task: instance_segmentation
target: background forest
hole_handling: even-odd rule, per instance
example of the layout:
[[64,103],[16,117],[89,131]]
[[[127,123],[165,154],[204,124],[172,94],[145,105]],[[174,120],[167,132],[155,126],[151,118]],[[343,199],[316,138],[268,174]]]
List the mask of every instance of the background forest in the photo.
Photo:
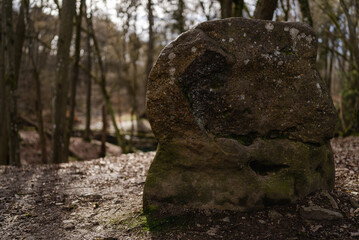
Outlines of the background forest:
[[[326,81],[338,113],[339,120],[336,129],[336,134],[345,136],[359,134],[359,41],[358,37],[359,11],[359,1],[355,0],[201,0],[123,0],[119,1],[99,0],[17,0],[1,0],[0,8],[0,164],[9,164],[18,166],[27,161],[24,152],[39,148],[34,154],[41,163],[59,163],[68,161],[69,157],[83,159],[71,146],[76,144],[75,137],[81,145],[101,139],[102,145],[98,145],[98,156],[105,156],[108,149],[106,141],[120,146],[123,153],[155,148],[155,141],[146,118],[145,108],[146,78],[161,49],[183,32],[203,21],[231,17],[259,18],[277,21],[302,21],[312,26],[317,34],[319,43],[318,58],[318,68],[322,77]],[[35,132],[38,144],[26,147],[26,132]]]

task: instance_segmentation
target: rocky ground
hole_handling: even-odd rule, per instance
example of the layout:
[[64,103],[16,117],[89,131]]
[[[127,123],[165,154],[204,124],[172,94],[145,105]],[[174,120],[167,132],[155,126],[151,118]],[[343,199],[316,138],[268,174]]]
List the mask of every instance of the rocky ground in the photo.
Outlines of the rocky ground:
[[0,167],[0,239],[131,239],[359,239],[359,137],[333,139],[332,144],[335,153],[336,171],[336,185],[334,190],[329,192],[324,191],[313,194],[295,204],[268,208],[258,212],[246,213],[201,211],[188,213],[186,217],[168,219],[157,224],[149,225],[141,212],[142,191],[147,170],[155,152],[123,155],[116,157],[56,165],[27,165],[19,169],[12,167]]

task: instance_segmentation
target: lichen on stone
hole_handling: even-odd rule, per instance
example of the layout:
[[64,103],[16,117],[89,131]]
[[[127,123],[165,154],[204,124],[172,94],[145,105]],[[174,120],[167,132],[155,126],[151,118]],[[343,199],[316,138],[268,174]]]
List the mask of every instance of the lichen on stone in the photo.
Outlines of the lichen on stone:
[[[292,202],[318,189],[331,189],[334,183],[334,164],[329,143],[336,121],[336,113],[326,88],[315,67],[317,44],[314,31],[304,24],[232,18],[223,20],[205,22],[180,36],[163,50],[149,76],[147,98],[147,112],[153,131],[159,142],[158,151],[149,171],[144,190],[144,209],[160,212],[171,212],[172,208],[192,208],[247,211],[269,205]],[[151,206],[157,206],[154,210]]]

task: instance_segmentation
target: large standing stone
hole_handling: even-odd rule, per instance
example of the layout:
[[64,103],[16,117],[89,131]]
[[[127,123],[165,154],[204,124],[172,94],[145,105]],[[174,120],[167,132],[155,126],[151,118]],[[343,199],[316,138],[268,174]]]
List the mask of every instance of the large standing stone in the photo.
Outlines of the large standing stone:
[[336,114],[325,83],[320,77],[316,68],[317,39],[312,29],[305,24],[231,18],[224,20],[206,22],[181,35],[162,51],[149,77],[147,97],[147,112],[153,131],[159,142],[158,151],[148,173],[144,191],[144,211],[177,207],[237,210],[247,210],[273,204],[291,202],[316,190],[332,188],[334,183],[334,166],[332,152],[329,141],[332,136],[336,118]]

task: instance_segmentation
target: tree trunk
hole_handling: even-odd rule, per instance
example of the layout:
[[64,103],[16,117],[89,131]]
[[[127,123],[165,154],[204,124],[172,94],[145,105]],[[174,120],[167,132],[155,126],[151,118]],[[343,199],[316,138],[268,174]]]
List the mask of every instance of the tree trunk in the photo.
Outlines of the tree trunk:
[[[203,14],[206,18],[207,21],[211,20],[210,11],[213,7],[213,1],[215,0],[210,0],[209,3],[208,11],[206,10],[205,3],[207,1],[200,0],[199,2],[199,6],[200,6],[203,12]],[[221,12],[222,14],[222,11]]]
[[185,31],[185,20],[184,13],[185,5],[184,0],[178,0],[178,5],[176,17],[177,23],[177,28],[180,34],[181,33]]
[[25,29],[24,8],[25,0],[21,1],[20,10],[16,26],[14,45],[14,85],[10,89],[10,93],[13,104],[11,104],[10,113],[10,137],[11,135],[10,142],[10,156],[13,160],[10,159],[10,163],[13,165],[19,166],[21,165],[20,156],[20,140],[18,130],[18,124],[17,101],[17,89],[20,72],[22,53],[25,37]]
[[[33,74],[35,83],[36,99],[36,114],[38,122],[38,131],[40,139],[40,143],[42,156],[41,155],[42,163],[45,164],[48,162],[47,159],[47,150],[46,137],[44,128],[44,124],[42,111],[43,107],[42,106],[42,102],[41,85],[40,74],[37,67],[35,62],[33,60]],[[34,56],[31,57],[34,58]],[[29,48],[31,47],[30,45]]]
[[[138,84],[137,83],[137,58],[135,58],[132,63],[133,65],[133,76],[132,95],[132,102],[131,121],[131,131],[130,138],[129,149],[133,149],[133,139],[135,130],[134,121],[134,116],[136,116],[136,122],[138,122],[140,121],[138,112],[137,101]],[[133,51],[138,51],[138,49],[134,49]],[[137,123],[137,131],[138,129],[139,123],[138,125]]]
[[[147,63],[146,70],[145,89],[146,90],[147,90],[147,79],[149,75],[153,65],[154,45],[154,35],[153,31],[154,21],[152,5],[152,0],[148,0],[147,8],[148,12],[149,34],[149,38],[147,48]],[[137,120],[137,131],[138,131],[144,128],[140,117]],[[141,103],[144,107],[146,104],[146,92],[145,90],[145,94],[144,93],[141,97]],[[142,108],[141,112],[143,113],[141,114],[137,114],[143,116],[145,115],[145,108]]]
[[22,54],[22,50],[25,38],[25,30],[24,11],[25,5],[26,0],[21,1],[20,11],[16,27],[16,32],[14,47],[15,51],[14,55],[15,59],[15,81],[18,82],[19,77],[20,69]]
[[25,5],[26,33],[27,31],[28,39],[28,51],[29,57],[33,67],[33,74],[35,85],[36,98],[35,103],[35,109],[38,122],[38,128],[37,128],[40,140],[41,151],[42,155],[41,154],[42,163],[47,163],[47,155],[46,138],[44,129],[44,125],[42,113],[42,99],[41,88],[40,73],[38,69],[36,64],[34,51],[33,40],[32,42],[33,36],[31,30],[31,20],[29,14],[29,8],[28,1],[24,1]]
[[[6,24],[5,33],[6,37],[5,40],[6,44],[5,45],[7,53],[6,57],[5,66],[5,95],[7,103],[7,125],[9,137],[9,156],[11,165],[20,166],[19,141],[18,129],[17,108],[17,81],[16,77],[18,77],[21,58],[21,52],[19,55],[17,51],[22,51],[22,45],[19,43],[23,42],[23,39],[14,39],[12,14],[13,12],[12,4],[12,0],[5,0],[4,3],[5,11],[5,15],[4,13]],[[23,19],[21,20],[19,15],[19,21],[23,21]],[[18,48],[14,49],[16,45]]]
[[106,88],[106,78],[102,60],[101,54],[93,27],[92,22],[92,17],[88,18],[89,33],[92,37],[97,58],[101,76],[100,82],[99,83],[105,102],[108,112],[110,115],[112,123],[114,127],[117,140],[122,149],[123,154],[124,153],[128,153],[129,151],[127,144],[127,142],[123,135],[121,134],[117,124],[114,111],[110,100],[110,96]]
[[[9,159],[9,151],[8,153],[9,148],[8,141],[9,141],[7,127],[7,119],[5,115],[2,120],[3,125],[0,126],[1,135],[0,144],[0,165],[8,165],[10,164]],[[3,104],[2,107],[5,111],[6,109],[5,107],[5,110]]]
[[299,2],[300,8],[302,15],[303,22],[304,22],[313,27],[313,21],[311,16],[310,7],[308,0],[298,0]]
[[224,0],[225,2],[224,4],[225,8],[224,12],[225,14],[225,18],[228,18],[232,17],[232,0]]
[[100,157],[104,158],[106,155],[106,145],[107,127],[107,116],[106,105],[103,105],[102,110],[102,119],[103,125],[101,135],[101,144]]
[[329,93],[331,95],[332,78],[332,74],[333,68],[334,57],[333,53],[330,53],[330,60],[329,69],[327,83],[328,83]]
[[[359,71],[359,45],[357,35],[358,37],[357,27],[359,19],[355,19],[353,23],[352,15],[358,16],[359,8],[358,10],[359,5],[357,2],[355,6],[356,14],[350,13],[349,9],[344,0],[340,0],[340,4],[346,17],[349,31],[349,41],[350,47],[349,45],[350,56],[352,59],[349,63],[351,68],[357,72]],[[359,97],[355,97],[354,112],[354,130],[359,133]],[[358,88],[359,80],[355,79],[356,83],[354,83],[354,84],[358,90]]]
[[222,19],[231,17],[232,15],[232,4],[233,0],[220,0],[221,13],[221,17]]
[[257,3],[254,13],[253,17],[257,19],[270,20],[272,20],[274,12],[277,6],[277,1],[279,0],[258,0]]
[[348,27],[349,31],[350,55],[354,57],[355,62],[353,61],[354,64],[357,71],[359,68],[359,47],[358,40],[357,35],[358,37],[357,30],[357,23],[353,22],[348,8],[346,4],[343,0],[340,0],[340,3],[345,15],[347,19]]
[[[147,8],[148,12],[149,34],[148,46],[147,53],[147,63],[146,76],[147,78],[152,68],[153,62],[153,56],[154,42],[153,29],[154,21],[152,7],[152,0],[148,0]],[[147,82],[146,80],[146,84],[147,86]]]
[[5,23],[5,4],[1,0],[0,5],[0,43],[0,165],[9,165],[8,152],[8,142],[7,119],[7,107],[5,95],[6,94],[5,87],[5,32],[4,30],[6,26]]
[[[90,141],[91,139],[91,131],[90,127],[91,123],[91,103],[92,83],[92,79],[91,72],[92,68],[91,41],[91,37],[89,33],[86,38],[87,50],[87,61],[86,61],[88,73],[86,73],[87,86],[86,97],[86,126],[85,128],[84,137],[83,137],[85,141]],[[89,28],[88,27],[88,32],[90,32]],[[87,20],[87,15],[86,18]]]
[[81,44],[81,25],[83,14],[83,6],[85,1],[81,0],[80,3],[79,9],[79,13],[76,17],[76,30],[75,47],[74,58],[75,60],[73,64],[70,92],[70,113],[68,121],[67,131],[67,135],[65,140],[65,144],[64,151],[68,152],[64,155],[68,155],[69,145],[73,129],[74,116],[76,104],[76,99],[77,85],[79,73],[80,54]]
[[234,16],[237,17],[243,17],[244,1],[245,0],[235,0],[233,1],[234,3]]
[[288,21],[289,17],[290,8],[290,4],[289,0],[286,0],[286,4],[285,6],[283,0],[280,0],[280,4],[282,8],[284,15],[284,21]]
[[67,104],[67,96],[69,85],[69,73],[68,69],[70,60],[69,55],[70,46],[72,38],[73,24],[73,19],[75,12],[76,0],[63,0],[63,6],[61,11],[59,32],[57,52],[57,60],[56,73],[55,86],[54,103],[53,116],[54,124],[53,128],[52,147],[53,152],[52,161],[54,163],[68,162],[68,151],[65,149],[65,145],[67,133],[66,108]]

